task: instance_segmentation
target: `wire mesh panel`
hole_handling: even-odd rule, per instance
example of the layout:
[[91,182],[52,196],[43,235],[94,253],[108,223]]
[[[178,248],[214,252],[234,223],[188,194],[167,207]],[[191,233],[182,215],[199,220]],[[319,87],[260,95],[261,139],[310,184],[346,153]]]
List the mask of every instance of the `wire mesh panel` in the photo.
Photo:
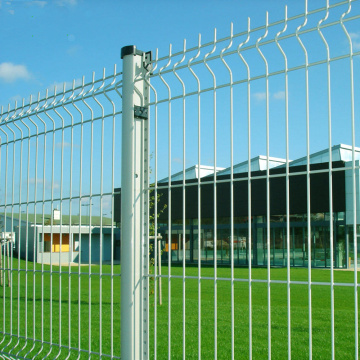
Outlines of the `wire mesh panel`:
[[65,359],[100,358],[203,359],[267,358],[358,358],[358,265],[360,153],[357,131],[359,94],[356,90],[360,51],[359,38],[360,5],[358,1],[325,2],[325,7],[309,10],[306,1],[304,14],[289,17],[285,7],[283,20],[270,23],[267,13],[262,26],[252,27],[250,21],[239,31],[231,26],[227,37],[218,37],[217,32],[205,41],[199,36],[198,43],[190,47],[186,43],[162,57],[156,53],[154,58],[133,46],[122,48],[123,72],[85,82],[55,90],[1,110],[0,133],[0,283],[2,292],[0,318],[0,352],[4,358],[52,358]]
[[114,73],[96,80],[94,73],[91,82],[73,83],[70,89],[54,89],[39,97],[1,111],[0,179],[1,183],[0,209],[1,235],[1,328],[0,351],[2,355],[11,358],[39,359],[44,358],[72,359],[93,358],[120,358],[120,230],[116,227],[114,213],[116,188],[120,188],[121,142],[119,122],[121,114],[121,76],[114,68]]
[[356,74],[359,70],[359,2],[342,1],[309,11],[306,2],[304,14],[288,17],[286,7],[283,20],[271,23],[267,13],[263,25],[253,29],[250,22],[237,32],[231,26],[228,36],[219,39],[215,30],[212,38],[205,41],[199,36],[198,43],[189,47],[186,42],[176,51],[170,45],[168,54],[162,57],[156,54],[150,76],[150,204],[150,281],[150,358],[222,358],[358,358],[358,252],[359,156],[356,107],[357,102]]

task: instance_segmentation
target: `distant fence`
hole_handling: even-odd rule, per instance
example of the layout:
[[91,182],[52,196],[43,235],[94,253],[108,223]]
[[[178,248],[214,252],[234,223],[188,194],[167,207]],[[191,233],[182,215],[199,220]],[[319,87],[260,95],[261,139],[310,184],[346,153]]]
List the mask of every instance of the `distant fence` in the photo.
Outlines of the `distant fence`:
[[1,111],[0,223],[2,232],[15,234],[15,239],[2,239],[2,265],[1,274],[3,283],[1,301],[1,353],[10,358],[57,358],[120,357],[120,315],[116,309],[120,307],[120,230],[114,226],[114,189],[121,174],[118,165],[121,161],[121,132],[118,125],[121,118],[121,73],[114,73],[96,80],[94,75],[90,82],[66,84],[60,90],[56,88],[30,100]]

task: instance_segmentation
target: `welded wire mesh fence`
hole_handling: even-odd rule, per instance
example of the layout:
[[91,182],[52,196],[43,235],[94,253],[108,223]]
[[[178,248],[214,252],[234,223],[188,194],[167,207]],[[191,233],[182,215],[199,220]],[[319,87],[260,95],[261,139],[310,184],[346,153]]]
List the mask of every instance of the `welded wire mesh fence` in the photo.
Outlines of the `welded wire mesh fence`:
[[231,26],[227,37],[218,38],[216,32],[208,39],[199,38],[197,45],[189,47],[187,43],[163,56],[141,52],[133,46],[122,48],[123,71],[100,79],[71,85],[1,111],[0,134],[0,208],[2,309],[0,313],[1,356],[12,358],[152,358],[159,359],[170,358],[358,358],[358,276],[359,172],[357,74],[360,69],[359,25],[360,6],[358,1],[340,1],[309,11],[305,2],[305,14],[289,17],[286,9],[282,20],[270,23],[267,14],[263,26],[253,27],[250,22],[239,32]]
[[[356,89],[359,10],[357,2],[328,3],[321,9],[309,11],[305,2],[305,14],[289,18],[286,9],[283,20],[269,23],[267,14],[263,26],[252,28],[249,20],[247,28],[237,33],[231,26],[228,36],[218,39],[215,31],[212,39],[205,41],[199,36],[198,45],[190,47],[184,42],[182,49],[174,51],[170,45],[168,55],[161,57],[156,54],[150,79],[150,138],[151,168],[150,191],[155,195],[155,227],[163,239],[161,248],[154,242],[155,254],[162,250],[163,289],[166,299],[163,306],[157,305],[158,287],[154,287],[154,307],[150,316],[153,341],[149,350],[155,358],[279,358],[358,357],[358,284],[357,271],[340,275],[335,269],[358,268],[358,161],[359,157],[356,109],[358,95]],[[155,255],[155,283],[160,279]],[[321,274],[315,268],[329,269]]]
[[2,240],[1,245],[2,268],[1,353],[14,358],[87,358],[91,355],[120,357],[119,305],[120,301],[120,230],[114,226],[114,189],[119,186],[121,155],[120,157],[121,140],[116,126],[121,116],[121,75],[114,70],[113,75],[107,76],[85,83],[64,84],[63,89],[56,89],[26,103],[18,104],[1,112],[1,189],[0,209]]

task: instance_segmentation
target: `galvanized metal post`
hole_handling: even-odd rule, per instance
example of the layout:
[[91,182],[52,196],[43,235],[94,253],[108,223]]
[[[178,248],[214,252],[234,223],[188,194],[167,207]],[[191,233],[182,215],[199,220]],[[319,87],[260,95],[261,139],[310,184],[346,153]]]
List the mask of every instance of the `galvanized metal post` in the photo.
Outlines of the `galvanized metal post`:
[[148,256],[148,205],[149,158],[148,145],[149,133],[147,111],[147,107],[149,96],[149,90],[145,78],[149,74],[148,67],[150,60],[150,54],[137,50],[135,46],[122,47],[121,54],[123,61],[122,128],[121,208],[121,230],[122,234],[121,253],[121,358],[126,359],[148,359],[148,353]]

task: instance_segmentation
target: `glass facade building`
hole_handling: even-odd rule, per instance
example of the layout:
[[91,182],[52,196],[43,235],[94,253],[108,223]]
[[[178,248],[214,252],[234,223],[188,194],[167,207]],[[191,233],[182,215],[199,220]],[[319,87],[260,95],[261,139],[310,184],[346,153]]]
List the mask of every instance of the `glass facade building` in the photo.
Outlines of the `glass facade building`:
[[[171,237],[169,237],[169,228],[166,223],[161,224],[159,231],[162,235],[162,261],[167,262],[170,255],[172,264],[182,263],[185,249],[186,264],[197,264],[200,256],[202,264],[213,264],[215,256],[218,265],[230,265],[232,255],[236,266],[247,266],[249,261],[249,225],[248,218],[234,218],[233,235],[233,251],[231,255],[231,227],[229,218],[224,218],[217,224],[216,235],[214,225],[210,219],[202,219],[199,237],[199,226],[197,221],[191,221],[185,227],[185,238],[183,234],[183,225],[173,223],[171,227]],[[311,267],[330,267],[330,218],[328,213],[317,213],[311,215]],[[308,224],[306,215],[291,215],[290,220],[290,266],[307,267],[309,255],[308,240]],[[287,222],[285,216],[272,216],[270,224],[270,266],[287,267]],[[268,253],[267,228],[266,216],[256,216],[251,219],[251,261],[253,266],[266,266]],[[345,223],[344,212],[333,213],[334,268],[345,268],[349,266],[348,262],[347,239],[350,235]],[[171,252],[169,245],[171,241]]]
[[[354,218],[352,176],[352,148],[345,145],[337,145],[332,148],[332,162],[330,167],[328,149],[321,151],[310,156],[309,189],[307,183],[307,157],[290,162],[288,181],[286,175],[285,160],[272,158],[268,161],[262,156],[252,159],[250,180],[247,161],[233,166],[233,181],[230,180],[230,168],[217,172],[216,179],[213,174],[198,178],[173,181],[169,183],[167,179],[158,183],[158,192],[160,196],[159,209],[168,204],[171,195],[171,214],[165,209],[158,217],[159,232],[162,236],[162,261],[167,263],[170,255],[172,264],[181,263],[185,254],[187,264],[197,264],[200,258],[203,265],[207,264],[230,265],[232,257],[235,266],[247,266],[250,260],[253,266],[266,266],[268,262],[268,243],[270,247],[270,266],[286,267],[288,259],[287,253],[289,237],[290,266],[307,267],[310,256],[312,267],[327,268],[331,266],[330,241],[333,241],[333,267],[338,268],[348,268],[354,266],[354,219],[360,224],[359,210]],[[360,209],[359,192],[360,177],[359,172],[360,149],[355,148],[356,195],[357,209]],[[268,185],[266,164],[270,164]],[[287,200],[290,216],[287,220]],[[289,188],[287,196],[287,180]],[[311,239],[309,247],[308,235]],[[307,202],[310,197],[309,209]]]
[[[259,156],[249,161],[234,165],[232,180],[230,168],[225,169],[217,168],[216,176],[209,172],[210,167],[196,166],[185,170],[185,182],[181,178],[181,173],[176,174],[170,180],[166,178],[157,182],[158,205],[158,226],[157,233],[161,233],[162,253],[162,263],[167,264],[171,258],[172,265],[183,263],[183,255],[187,264],[213,265],[215,261],[220,266],[229,266],[232,258],[235,266],[247,266],[250,260],[253,266],[268,266],[268,245],[270,249],[270,266],[285,267],[289,260],[292,267],[307,267],[310,258],[312,267],[327,268],[331,266],[331,240],[333,244],[333,267],[338,268],[354,267],[354,250],[356,241],[358,253],[360,248],[359,238],[360,228],[360,149],[340,144],[331,148],[331,164],[328,149],[310,155],[309,169],[307,165],[308,158],[304,157],[290,162],[287,174],[284,159],[270,158]],[[119,224],[121,216],[121,208],[115,208],[115,218]],[[149,210],[154,217],[154,207]],[[355,163],[351,160],[355,153]],[[357,183],[353,187],[353,178]],[[250,174],[248,168],[249,164],[251,168]],[[288,246],[290,255],[288,260]]]

